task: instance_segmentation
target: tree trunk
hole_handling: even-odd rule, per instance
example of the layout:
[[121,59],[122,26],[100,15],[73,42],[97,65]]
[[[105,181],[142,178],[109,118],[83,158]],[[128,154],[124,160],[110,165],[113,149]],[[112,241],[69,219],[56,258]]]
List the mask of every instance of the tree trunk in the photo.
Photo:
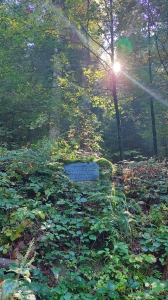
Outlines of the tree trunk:
[[[59,84],[58,77],[61,76],[61,65],[58,50],[56,47],[54,51],[53,66],[53,76],[52,97],[51,102],[52,100],[51,108],[52,106],[52,111],[50,115],[49,125],[49,137],[52,139],[57,140],[59,136],[60,132],[60,119],[58,110],[59,104],[61,101],[61,90],[59,87],[58,82]],[[55,6],[56,6],[56,4],[54,0],[52,0],[52,5]]]
[[53,87],[52,97],[51,102],[52,100],[51,108],[52,106],[52,111],[50,115],[50,120],[49,137],[56,140],[57,140],[59,136],[60,130],[60,120],[58,110],[59,104],[61,100],[61,91],[58,85],[58,78],[60,70],[59,59],[58,57],[57,59],[57,49],[55,49],[54,58],[54,63],[53,61],[54,66],[53,77],[53,84],[52,89]]
[[[120,154],[120,160],[123,160],[123,155],[122,138],[122,132],[120,115],[119,111],[117,95],[117,86],[116,75],[113,69],[112,67],[112,94],[115,108],[115,109],[117,125],[118,141],[119,150]],[[112,66],[113,68],[114,62],[114,30],[113,13],[113,2],[114,1],[110,0],[110,29],[111,47],[111,60]]]
[[[154,153],[157,157],[158,154],[157,143],[157,136],[155,122],[155,117],[153,101],[153,97],[150,97],[150,107],[151,113],[152,127],[153,141]],[[150,11],[149,0],[148,1],[148,59],[149,77],[150,85],[151,85],[153,80],[152,75],[152,63],[151,59],[150,38]]]

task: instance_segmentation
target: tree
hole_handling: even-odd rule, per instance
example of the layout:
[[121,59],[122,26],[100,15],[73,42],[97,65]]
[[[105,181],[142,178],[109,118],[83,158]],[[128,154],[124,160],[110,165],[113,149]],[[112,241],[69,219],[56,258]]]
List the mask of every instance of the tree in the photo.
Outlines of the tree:
[[[148,0],[147,5],[147,15],[148,19],[147,23],[148,39],[148,59],[149,75],[149,79],[151,86],[152,84],[153,79],[152,68],[151,49],[151,26],[153,25],[150,20],[151,20],[150,15],[151,8],[150,5],[149,0]],[[151,95],[150,100],[151,118],[152,124],[153,142],[154,149],[154,153],[157,157],[158,154],[157,143],[157,138],[155,122],[155,117],[153,101],[153,97]]]
[[[168,7],[166,1],[158,2],[154,0],[146,1],[131,0],[69,1],[49,1],[45,0],[29,2],[23,0],[19,1],[3,1],[1,15],[2,24],[1,35],[4,39],[0,52],[3,72],[0,91],[1,101],[0,115],[1,119],[1,142],[15,143],[22,147],[29,141],[34,142],[46,136],[52,136],[57,140],[66,139],[72,147],[89,149],[91,144],[95,145],[100,138],[100,131],[98,124],[100,120],[104,140],[103,151],[112,157],[114,152],[118,152],[116,139],[117,141],[121,160],[125,151],[139,149],[148,155],[152,155],[152,124],[150,116],[150,102],[155,110],[155,125],[158,136],[157,140],[158,152],[161,152],[167,143],[167,136],[166,121],[167,113],[162,105],[167,95],[166,85],[167,75],[167,57],[165,36],[167,28],[165,9]],[[122,66],[122,72],[117,74],[113,71],[112,66],[115,60],[119,60]],[[154,91],[158,91],[162,96],[159,103],[155,101]],[[152,9],[148,10],[147,2]]]
[[[34,139],[34,136],[39,136],[46,134],[46,123],[48,112],[49,94],[46,88],[46,76],[50,76],[46,73],[47,55],[45,55],[45,59],[40,55],[40,48],[44,47],[45,41],[45,36],[42,30],[42,24],[37,22],[35,23],[36,20],[32,18],[31,14],[27,15],[26,8],[22,2],[16,5],[5,2],[1,10],[1,18],[2,22],[1,33],[3,40],[1,40],[1,66],[3,71],[1,78],[1,89],[0,93],[1,97],[1,108],[0,112],[1,116],[1,123],[3,130],[1,140],[21,145],[25,145],[29,141]],[[43,59],[43,64],[39,61]],[[41,127],[45,131],[41,132]],[[35,24],[39,26],[35,28]],[[50,64],[47,69],[49,70]],[[34,133],[32,130],[34,127]]]
[[117,85],[116,81],[116,77],[114,68],[113,68],[115,60],[115,53],[114,48],[115,50],[114,42],[115,38],[114,31],[114,11],[113,13],[114,7],[114,2],[111,0],[110,1],[110,37],[111,41],[110,46],[111,54],[112,72],[112,88],[113,98],[115,107],[117,126],[118,136],[118,140],[120,156],[120,160],[123,160],[123,152],[122,143],[121,124],[121,119],[120,119],[118,103],[117,96],[117,90],[116,85]]

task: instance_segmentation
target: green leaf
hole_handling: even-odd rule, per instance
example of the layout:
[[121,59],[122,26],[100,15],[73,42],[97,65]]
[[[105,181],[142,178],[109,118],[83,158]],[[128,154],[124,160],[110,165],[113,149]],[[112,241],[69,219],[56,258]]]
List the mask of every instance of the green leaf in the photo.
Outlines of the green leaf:
[[66,300],[70,300],[72,295],[72,294],[68,292],[64,295],[64,299]]
[[54,276],[58,275],[61,270],[61,268],[51,268],[52,272],[53,272]]
[[91,281],[87,282],[88,283],[86,284],[91,286],[96,284],[98,282],[95,280],[89,280]]
[[138,288],[140,284],[139,283],[135,281],[135,283],[134,281],[131,285],[131,288],[134,289]]
[[102,254],[106,252],[104,250],[100,250],[96,253],[100,255]]
[[96,240],[97,237],[94,235],[89,235],[89,239],[92,240]]
[[143,246],[142,249],[142,251],[147,252],[148,250],[149,249],[145,246]]
[[150,263],[155,263],[157,260],[155,256],[151,254],[147,254],[149,255],[145,254],[144,257],[145,261],[149,262]]
[[45,219],[45,215],[44,212],[40,211],[38,211],[38,213],[40,217],[40,218],[44,220]]
[[35,183],[39,181],[39,178],[37,177],[30,176],[29,179],[31,182]]
[[154,245],[153,246],[157,248],[160,247],[161,244],[157,242],[156,242],[152,244]]
[[87,202],[87,199],[85,198],[81,198],[80,201],[82,203]]
[[62,290],[60,286],[58,286],[54,288],[54,292],[58,293],[60,296],[62,294]]
[[108,288],[110,291],[114,291],[116,286],[115,285],[112,281],[109,280],[107,283]]
[[114,251],[118,250],[119,252],[123,252],[124,254],[128,254],[128,248],[127,244],[126,244],[122,242],[118,242],[118,243],[114,245]]
[[117,291],[112,291],[114,292],[110,291],[109,294],[110,298],[115,299],[120,299],[118,298],[119,296],[119,295]]
[[30,285],[31,289],[35,292],[37,293],[40,289],[40,286],[38,282],[32,282]]
[[47,198],[51,195],[53,191],[49,189],[46,189],[45,192],[45,194]]
[[9,299],[9,295],[13,293],[15,290],[18,284],[18,281],[16,280],[8,279],[4,281],[2,285],[3,296],[2,300],[6,300]]
[[88,199],[84,198],[77,197],[76,200],[78,203],[84,203],[88,201],[86,200]]
[[98,293],[103,294],[107,292],[109,290],[105,287],[102,287],[98,289]]
[[10,240],[13,241],[20,237],[20,232],[15,232],[17,233],[12,233],[11,237],[10,235]]

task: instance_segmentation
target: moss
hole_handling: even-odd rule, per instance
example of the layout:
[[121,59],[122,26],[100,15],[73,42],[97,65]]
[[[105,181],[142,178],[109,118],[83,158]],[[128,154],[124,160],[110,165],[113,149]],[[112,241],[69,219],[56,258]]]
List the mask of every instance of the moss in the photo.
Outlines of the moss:
[[83,157],[68,158],[62,158],[62,157],[58,160],[61,162],[65,164],[69,164],[73,163],[84,162],[82,163],[87,162],[91,162],[95,161],[95,158],[93,157],[87,157],[81,158]]
[[95,162],[99,165],[100,171],[100,179],[111,179],[112,175],[112,174],[114,170],[113,164],[108,160],[104,158],[98,158],[100,159],[96,159]]
[[77,159],[61,159],[61,162],[65,164],[69,164],[81,162],[87,162],[85,160]]
[[113,170],[113,164],[108,160],[104,158],[98,158],[100,159],[96,159],[95,161],[98,165],[99,163],[99,166],[103,168],[107,168],[111,170],[112,172]]

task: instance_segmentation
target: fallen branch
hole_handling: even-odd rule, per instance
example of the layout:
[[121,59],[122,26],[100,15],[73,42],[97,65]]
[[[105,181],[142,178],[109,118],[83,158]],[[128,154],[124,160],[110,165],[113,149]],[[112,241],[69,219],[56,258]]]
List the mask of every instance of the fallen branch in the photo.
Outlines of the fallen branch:
[[[5,258],[0,257],[0,268],[10,269],[9,268],[9,264],[14,263],[16,263],[16,260],[13,260]],[[32,265],[30,265],[31,270],[32,269],[36,269],[36,267]]]

